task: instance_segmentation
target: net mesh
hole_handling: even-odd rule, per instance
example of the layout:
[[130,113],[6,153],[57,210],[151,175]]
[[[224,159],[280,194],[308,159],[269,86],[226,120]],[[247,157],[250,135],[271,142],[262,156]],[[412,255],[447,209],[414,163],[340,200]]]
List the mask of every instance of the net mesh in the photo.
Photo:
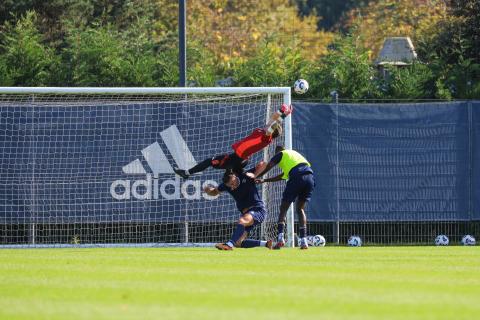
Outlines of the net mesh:
[[[216,155],[232,152],[230,145],[249,134],[253,129],[264,126],[270,116],[283,102],[283,94],[213,95],[174,94],[152,95],[90,95],[0,94],[0,169],[0,212],[1,244],[40,245],[90,244],[209,243],[228,240],[239,214],[231,197],[227,193],[213,199],[201,191],[206,184],[219,184],[224,171],[211,168],[184,181],[173,173],[173,166],[185,169],[198,162]],[[253,232],[252,238],[273,238],[283,183],[262,184],[262,194],[269,214],[264,224]],[[275,145],[285,142],[281,135],[269,147],[251,157],[248,169],[259,161],[272,157]]]

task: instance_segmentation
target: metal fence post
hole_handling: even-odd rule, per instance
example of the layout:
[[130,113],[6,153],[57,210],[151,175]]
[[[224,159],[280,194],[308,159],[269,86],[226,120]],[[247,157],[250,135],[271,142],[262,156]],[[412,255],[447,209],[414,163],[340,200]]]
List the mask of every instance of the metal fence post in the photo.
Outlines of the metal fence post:
[[336,220],[334,226],[334,241],[338,246],[340,243],[340,204],[339,195],[340,191],[339,184],[339,102],[339,97],[338,92],[335,90],[330,93],[332,98],[332,100],[335,104],[336,114],[336,170],[335,176],[336,186]]

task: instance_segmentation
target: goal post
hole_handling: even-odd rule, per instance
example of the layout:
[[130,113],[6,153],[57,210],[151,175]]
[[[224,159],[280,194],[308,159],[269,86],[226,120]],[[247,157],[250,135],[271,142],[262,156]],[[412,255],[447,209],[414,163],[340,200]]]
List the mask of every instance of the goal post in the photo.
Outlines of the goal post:
[[[281,87],[147,88],[114,88],[0,87],[0,174],[0,216],[1,246],[55,246],[179,246],[208,245],[228,239],[239,214],[230,196],[210,197],[203,192],[204,185],[221,183],[222,170],[210,169],[183,180],[174,174],[173,167],[185,169],[212,156],[231,152],[231,144],[247,135],[254,129],[265,125],[265,120],[284,103],[290,104],[290,88]],[[270,183],[262,186],[269,216],[255,236],[270,238],[275,236],[283,183]],[[290,116],[284,122],[284,135],[278,138],[263,152],[259,152],[250,159],[249,166],[273,156],[275,145],[283,144],[290,149],[292,145]],[[287,224],[289,244],[293,245],[293,215],[290,209]]]
[[[286,245],[293,248],[295,243],[294,238],[294,213],[293,204],[291,204],[287,212],[287,236],[288,236]],[[286,127],[285,136],[285,148],[290,151],[293,147],[292,134],[292,118],[288,116],[285,120],[285,129]],[[290,106],[291,102],[291,95],[284,95],[284,103]]]

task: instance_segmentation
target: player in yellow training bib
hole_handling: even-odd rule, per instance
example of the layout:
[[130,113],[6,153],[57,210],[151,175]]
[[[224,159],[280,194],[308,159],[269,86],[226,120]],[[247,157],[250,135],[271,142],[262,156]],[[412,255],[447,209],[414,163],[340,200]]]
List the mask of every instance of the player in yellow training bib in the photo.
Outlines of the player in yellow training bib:
[[[299,227],[300,249],[308,249],[307,238],[306,220],[305,209],[306,204],[310,200],[315,186],[314,174],[310,164],[301,154],[293,150],[286,150],[281,146],[277,146],[275,150],[275,155],[267,165],[263,172],[257,175],[257,183],[271,182],[283,180],[287,180],[287,184],[283,193],[278,222],[278,237],[274,249],[279,249],[285,245],[284,231],[286,219],[286,215],[291,203],[297,200],[296,207],[299,223]],[[274,177],[265,179],[259,179],[277,164],[282,171],[282,173]]]

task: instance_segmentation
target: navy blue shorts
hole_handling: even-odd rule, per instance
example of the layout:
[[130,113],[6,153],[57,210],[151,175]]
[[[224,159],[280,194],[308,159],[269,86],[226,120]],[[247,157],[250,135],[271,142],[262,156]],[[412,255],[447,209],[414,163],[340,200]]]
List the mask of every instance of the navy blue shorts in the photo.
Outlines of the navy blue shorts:
[[295,199],[302,200],[308,202],[311,198],[315,185],[314,175],[310,173],[308,174],[304,174],[298,176],[290,177],[288,181],[285,189],[282,196],[282,201],[289,203],[295,202]]
[[260,224],[265,220],[267,213],[265,208],[261,207],[253,207],[243,214],[243,215],[248,213],[251,214],[254,220],[254,224],[245,228],[245,231],[250,232],[255,226]]

